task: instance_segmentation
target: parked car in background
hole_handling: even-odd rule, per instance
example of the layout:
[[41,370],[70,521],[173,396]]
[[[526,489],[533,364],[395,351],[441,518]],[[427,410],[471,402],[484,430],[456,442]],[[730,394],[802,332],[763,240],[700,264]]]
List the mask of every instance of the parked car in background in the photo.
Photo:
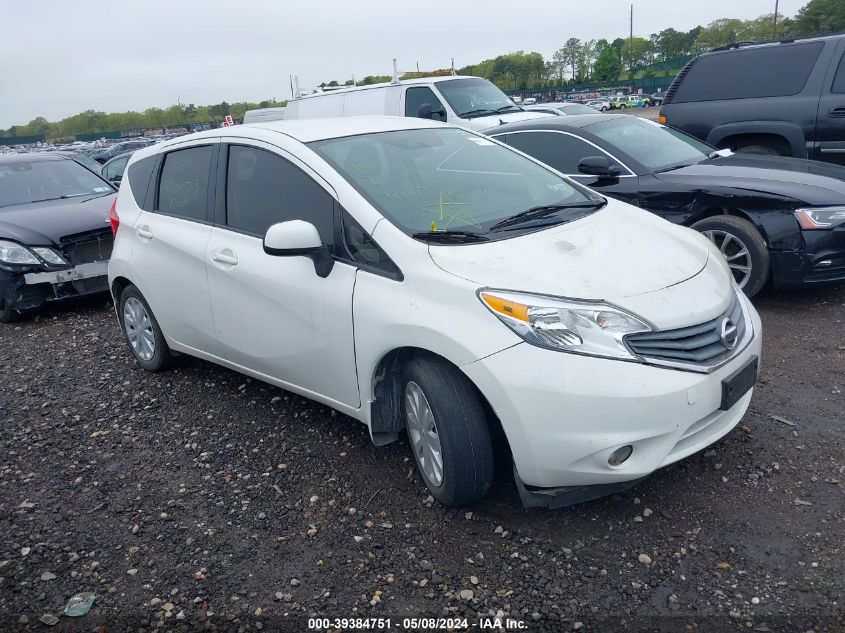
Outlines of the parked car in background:
[[594,99],[587,102],[586,105],[595,110],[602,112],[609,110],[612,108],[610,100],[603,98],[598,99]]
[[151,145],[155,143],[154,139],[143,138],[140,138],[129,141],[122,142],[111,145],[99,152],[92,155],[90,157],[102,164],[120,154],[130,151],[134,151]]
[[469,503],[487,493],[494,475],[492,437],[500,424],[513,459],[515,476],[525,505],[553,506],[606,494],[716,442],[739,422],[749,405],[761,348],[761,321],[712,244],[699,235],[620,202],[607,199],[491,139],[448,125],[414,118],[354,117],[341,119],[286,121],[208,131],[139,151],[130,160],[112,217],[117,239],[108,273],[121,329],[137,362],[147,370],[163,370],[177,351],[204,358],[326,404],[367,424],[375,444],[391,443],[405,429],[421,476],[432,495],[445,504]]
[[638,117],[596,114],[588,116],[564,117],[499,126],[488,133],[599,192],[653,212],[666,219],[699,230],[716,245],[733,272],[736,282],[751,297],[771,279],[778,288],[845,281],[845,167],[798,159],[721,152],[681,132]]
[[543,112],[560,116],[561,115],[590,114],[595,112],[592,108],[582,104],[570,102],[550,102],[540,104],[525,106],[525,110],[531,112]]
[[244,124],[277,120],[283,120],[284,118],[285,107],[273,107],[269,108],[264,108],[246,111],[244,115],[243,122]]
[[644,107],[644,100],[639,95],[628,95],[624,96],[614,97],[611,101],[614,109],[622,109]]
[[720,148],[729,148],[735,151],[807,158],[845,165],[845,35],[755,45],[735,45],[703,54],[687,64],[667,91],[659,120]]
[[39,154],[24,154],[0,156],[0,322],[7,323],[48,302],[108,290],[107,267],[112,245],[112,236],[107,215],[116,191],[108,182],[67,156],[47,152]]
[[[525,111],[488,80],[476,77],[458,76],[447,76],[416,79],[348,88],[308,95],[289,101],[284,114],[285,120],[313,118],[368,115],[413,117],[453,123],[476,130],[484,129],[498,123],[551,116],[547,113]],[[527,99],[522,102],[528,105],[533,100]]]
[[58,151],[54,153],[69,158],[95,173],[99,174],[101,166],[100,163],[83,153],[78,151]]
[[648,105],[652,106],[661,105],[663,102],[665,93],[658,92],[647,96],[648,101]]
[[102,165],[99,172],[104,178],[117,187],[119,186],[124,174],[128,160],[134,152],[133,150],[118,155],[112,158]]

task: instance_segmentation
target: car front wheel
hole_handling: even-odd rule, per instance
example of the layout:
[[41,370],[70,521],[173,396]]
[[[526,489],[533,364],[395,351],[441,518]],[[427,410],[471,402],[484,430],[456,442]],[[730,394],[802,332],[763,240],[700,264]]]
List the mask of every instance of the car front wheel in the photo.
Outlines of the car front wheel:
[[691,226],[712,241],[724,257],[739,287],[750,297],[756,295],[765,285],[769,277],[770,261],[768,249],[765,241],[757,229],[747,220],[733,216],[716,216],[699,221]]
[[403,403],[407,434],[418,469],[428,489],[437,500],[446,505],[460,505],[480,499],[490,488],[493,475],[493,447],[482,401],[468,378],[455,367],[443,359],[427,355],[418,355],[409,362],[405,369],[403,379]]
[[169,367],[172,361],[172,355],[160,327],[147,302],[136,286],[130,285],[125,288],[121,294],[118,312],[120,323],[124,336],[138,363],[145,369],[152,372],[160,371]]
[[0,323],[11,323],[16,321],[20,319],[21,317],[20,313],[8,306],[4,299],[0,298]]

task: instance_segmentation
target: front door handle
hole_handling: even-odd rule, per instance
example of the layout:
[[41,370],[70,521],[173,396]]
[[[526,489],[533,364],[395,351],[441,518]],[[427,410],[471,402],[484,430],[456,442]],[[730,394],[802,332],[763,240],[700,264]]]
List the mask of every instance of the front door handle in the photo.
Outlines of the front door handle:
[[210,254],[210,259],[215,262],[233,266],[238,264],[238,259],[232,252],[227,250],[228,252],[215,251]]
[[148,240],[153,238],[153,234],[147,225],[144,225],[136,228],[136,232],[139,237]]
[[829,116],[836,118],[841,118],[845,117],[845,106],[839,106],[832,108],[829,112]]

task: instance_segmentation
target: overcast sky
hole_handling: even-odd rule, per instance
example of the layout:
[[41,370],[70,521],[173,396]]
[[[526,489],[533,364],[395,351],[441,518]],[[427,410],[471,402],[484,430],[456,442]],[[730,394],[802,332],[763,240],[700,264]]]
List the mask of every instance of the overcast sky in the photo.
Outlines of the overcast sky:
[[[202,0],[0,0],[3,27],[0,41],[0,128],[26,123],[38,115],[52,121],[89,109],[104,111],[142,110],[150,106],[166,107],[177,102],[201,104],[290,98],[289,75],[298,75],[303,90],[324,81],[391,73],[392,58],[397,56],[400,70],[446,68],[454,56],[456,68],[514,50],[537,50],[547,58],[570,37],[585,39],[627,36],[630,0],[535,0],[531,2],[496,0],[409,1],[405,0],[245,0],[226,2]],[[773,11],[775,0],[634,0],[634,34],[645,36],[670,26],[683,31],[722,17],[750,18]],[[780,13],[792,17],[807,0],[780,0]]]

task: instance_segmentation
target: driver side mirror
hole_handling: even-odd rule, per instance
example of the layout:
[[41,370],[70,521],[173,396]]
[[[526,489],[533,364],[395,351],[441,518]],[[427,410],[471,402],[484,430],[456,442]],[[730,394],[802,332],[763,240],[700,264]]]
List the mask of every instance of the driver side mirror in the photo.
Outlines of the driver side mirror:
[[330,248],[323,244],[316,228],[313,224],[302,220],[292,220],[271,225],[266,231],[263,241],[263,249],[268,255],[284,257],[289,256],[304,256],[309,258],[314,262],[315,272],[319,277],[324,278],[329,275],[334,265],[334,260]]
[[[436,110],[432,110],[432,107],[430,103],[423,103],[419,106],[418,113],[418,118],[430,120],[435,120],[446,121],[446,113],[444,109]],[[435,114],[439,118],[435,119]]]
[[605,156],[589,156],[584,158],[579,162],[578,169],[579,173],[596,176],[600,178],[615,178],[619,176],[620,170],[618,166],[612,164]]

